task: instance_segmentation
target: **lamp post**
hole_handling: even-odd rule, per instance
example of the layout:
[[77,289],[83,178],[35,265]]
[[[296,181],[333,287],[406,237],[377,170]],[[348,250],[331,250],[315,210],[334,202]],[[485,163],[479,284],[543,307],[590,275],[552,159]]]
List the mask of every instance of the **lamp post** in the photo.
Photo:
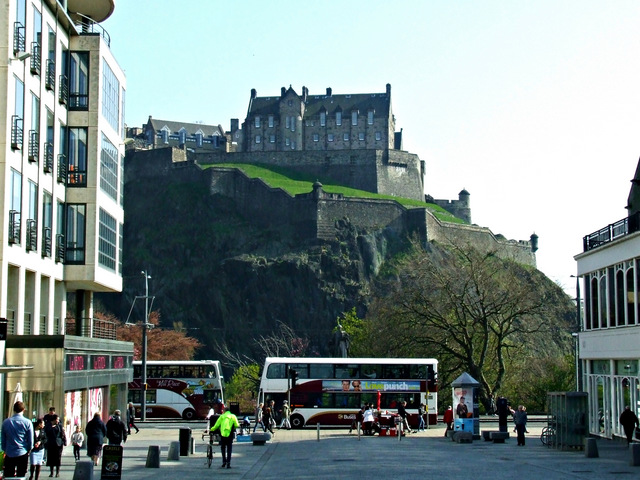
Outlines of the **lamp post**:
[[142,379],[141,377],[142,385],[141,412],[141,421],[146,421],[146,404],[147,382],[147,329],[149,317],[149,306],[148,299],[149,301],[148,280],[151,278],[145,270],[140,273],[145,277],[145,317],[142,326]]

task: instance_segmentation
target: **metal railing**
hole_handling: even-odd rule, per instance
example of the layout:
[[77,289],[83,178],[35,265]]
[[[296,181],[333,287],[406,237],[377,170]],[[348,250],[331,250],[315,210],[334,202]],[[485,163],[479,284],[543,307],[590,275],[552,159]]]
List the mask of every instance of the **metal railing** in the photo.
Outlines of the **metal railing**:
[[11,134],[11,148],[14,150],[22,149],[23,141],[23,118],[17,115],[13,115],[11,118],[11,123],[12,127]]
[[37,162],[39,155],[39,132],[36,130],[29,130],[28,157],[29,162]]
[[20,229],[21,223],[20,212],[14,210],[10,210],[9,215],[8,238],[9,244],[20,244]]
[[640,231],[640,212],[636,212],[636,213],[609,225],[597,231],[583,237],[583,251],[586,252],[611,242],[626,235]]
[[56,234],[56,242],[55,261],[58,263],[64,263],[65,255],[65,236],[62,234]]
[[66,156],[63,154],[59,154],[57,164],[57,183],[65,184],[67,179],[67,169]]
[[68,103],[69,96],[68,77],[65,75],[60,75],[59,80],[59,84],[60,84],[58,100],[60,104],[65,105]]
[[35,75],[40,75],[41,67],[41,45],[37,42],[31,42],[31,48],[30,69],[31,73]]
[[116,323],[111,321],[94,318],[84,318],[80,319],[70,318],[65,318],[65,329],[66,335],[70,335],[83,337],[107,339],[116,340]]
[[14,22],[13,52],[15,56],[19,51],[25,51],[25,26],[18,22]]
[[101,36],[106,42],[108,47],[110,48],[110,37],[107,31],[98,23],[97,23],[92,19],[77,12],[76,15],[80,19],[76,24],[81,35],[84,34],[97,34]]
[[52,229],[49,227],[44,227],[43,231],[42,252],[42,258],[50,258],[52,255]]
[[51,59],[47,59],[46,63],[46,67],[45,88],[51,91],[55,90],[55,61]]
[[49,142],[45,142],[44,145],[43,172],[47,173],[51,173],[53,170],[53,165],[54,147],[53,143]]
[[26,247],[27,251],[37,251],[37,223],[35,219],[28,219],[26,223],[27,228],[26,243]]

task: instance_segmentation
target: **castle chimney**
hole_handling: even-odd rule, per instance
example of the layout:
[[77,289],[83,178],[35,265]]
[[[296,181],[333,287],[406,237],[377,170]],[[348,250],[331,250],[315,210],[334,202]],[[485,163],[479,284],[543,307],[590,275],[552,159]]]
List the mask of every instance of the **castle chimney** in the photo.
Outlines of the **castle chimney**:
[[302,101],[305,102],[306,102],[308,93],[308,89],[304,86],[302,88]]
[[286,88],[285,87],[281,87],[281,97],[285,97],[284,96],[286,92]]
[[239,119],[231,119],[230,121],[231,131],[232,133],[238,130],[239,128]]
[[252,88],[251,91],[251,99],[255,99],[257,95],[257,90],[254,88]]
[[389,95],[390,95],[391,91],[391,86],[388,82],[386,85],[386,94]]
[[332,89],[331,87],[327,87],[326,90],[326,96],[331,97],[332,95]]

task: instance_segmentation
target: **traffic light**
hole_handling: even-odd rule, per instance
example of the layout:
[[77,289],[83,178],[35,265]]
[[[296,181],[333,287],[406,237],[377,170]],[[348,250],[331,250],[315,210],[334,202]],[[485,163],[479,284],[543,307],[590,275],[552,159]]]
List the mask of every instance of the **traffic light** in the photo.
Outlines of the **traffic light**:
[[291,387],[296,386],[296,385],[298,378],[298,372],[295,370],[290,368],[289,370],[289,374],[291,381]]

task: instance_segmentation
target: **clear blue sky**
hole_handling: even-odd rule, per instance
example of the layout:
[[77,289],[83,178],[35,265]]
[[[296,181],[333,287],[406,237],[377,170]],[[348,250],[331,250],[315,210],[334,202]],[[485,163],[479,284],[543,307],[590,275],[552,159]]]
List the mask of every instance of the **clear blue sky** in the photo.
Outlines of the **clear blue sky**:
[[426,191],[434,197],[455,199],[464,187],[471,193],[473,221],[511,239],[528,239],[533,232],[539,235],[538,268],[574,296],[575,255],[581,252],[583,236],[626,216],[625,204],[640,153],[640,7],[639,1],[430,1],[244,1],[190,0],[186,2],[118,0],[112,17],[103,24],[112,37],[111,48],[127,76],[126,121],[129,126],[141,126],[149,116],[160,119],[221,125],[228,130],[230,118],[244,119],[252,87],[262,96],[278,95],[281,87],[292,85],[299,94],[305,85],[313,96],[332,86],[334,93],[379,93],[390,83],[397,128],[404,130],[404,149],[416,154],[427,163]]

